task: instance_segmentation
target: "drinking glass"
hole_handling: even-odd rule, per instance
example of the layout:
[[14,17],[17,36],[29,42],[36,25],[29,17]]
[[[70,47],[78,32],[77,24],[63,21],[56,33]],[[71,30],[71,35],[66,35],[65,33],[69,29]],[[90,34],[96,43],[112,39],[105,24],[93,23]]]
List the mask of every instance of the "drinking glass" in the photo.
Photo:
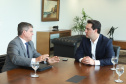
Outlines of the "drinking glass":
[[117,65],[116,68],[116,72],[118,75],[118,79],[114,81],[116,82],[119,82],[120,83],[124,81],[120,80],[120,76],[124,73],[124,66],[122,65]]
[[118,63],[118,60],[116,56],[112,56],[111,61],[113,64],[113,68],[110,69],[112,70],[116,70],[115,65],[116,64]]
[[34,68],[35,74],[31,75],[31,77],[38,77],[40,76],[36,74],[36,71],[39,67],[39,62],[33,62],[31,63],[33,70]]

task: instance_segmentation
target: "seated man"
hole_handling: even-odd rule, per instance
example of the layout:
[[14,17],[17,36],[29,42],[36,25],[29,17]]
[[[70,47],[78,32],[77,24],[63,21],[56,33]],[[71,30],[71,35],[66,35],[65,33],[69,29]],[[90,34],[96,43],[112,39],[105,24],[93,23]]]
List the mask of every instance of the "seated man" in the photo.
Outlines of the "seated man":
[[[38,53],[35,49],[32,41],[30,40],[32,40],[33,32],[33,27],[30,23],[22,22],[19,24],[18,25],[18,36],[13,39],[9,44],[8,46],[6,60],[2,70],[2,72],[10,70],[16,68],[23,67],[21,66],[26,67],[31,67],[31,63],[36,61],[41,62],[46,60],[47,59],[48,59],[48,63],[54,63],[59,62],[60,59],[56,56],[55,56],[51,58],[50,59],[48,54],[46,54],[42,55]],[[44,40],[43,38],[42,40]]]
[[83,38],[80,44],[80,45],[77,50],[75,55],[75,59],[80,62],[85,64],[92,65],[102,65],[100,66],[108,65],[112,65],[111,59],[114,54],[113,46],[112,44],[112,40],[109,39],[101,34],[100,35],[101,27],[101,23],[99,21],[93,20],[88,20],[87,23],[85,31],[86,35],[87,36]]

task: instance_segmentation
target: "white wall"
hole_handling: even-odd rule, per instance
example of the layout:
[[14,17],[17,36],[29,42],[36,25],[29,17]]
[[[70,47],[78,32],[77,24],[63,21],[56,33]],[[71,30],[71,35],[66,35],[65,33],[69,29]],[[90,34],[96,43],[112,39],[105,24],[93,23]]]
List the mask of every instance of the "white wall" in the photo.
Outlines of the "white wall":
[[[126,31],[125,27],[126,11],[125,7],[126,1],[124,0],[60,0],[60,14],[59,21],[47,22],[41,22],[41,12],[42,0],[0,0],[0,40],[1,38],[0,45],[0,54],[5,54],[6,52],[7,46],[10,41],[16,36],[17,36],[17,27],[18,23],[23,22],[28,22],[34,25],[34,32],[33,41],[36,48],[36,31],[39,31],[48,30],[52,28],[52,26],[57,25],[59,26],[59,29],[69,29],[72,27],[73,23],[73,18],[76,16],[80,16],[81,14],[82,8],[84,8],[87,14],[91,16],[94,20],[95,19],[99,20],[102,24],[102,31],[101,33],[107,36],[108,36],[107,34],[111,26],[118,27],[119,27],[116,31],[115,29],[114,38],[116,40],[126,40],[125,35],[126,37],[125,29]],[[77,34],[73,32],[72,35]]]
[[[100,21],[102,25],[102,28],[101,33],[107,36],[108,38],[109,34],[108,36],[107,34],[109,30],[112,26],[117,27],[119,28],[115,30],[114,35],[114,40],[121,40],[126,41],[126,32],[125,34],[126,30],[125,28],[126,20],[126,0],[79,0],[80,2],[80,8],[84,8],[87,14],[91,16],[92,18]],[[81,12],[81,10],[77,11],[80,12]]]

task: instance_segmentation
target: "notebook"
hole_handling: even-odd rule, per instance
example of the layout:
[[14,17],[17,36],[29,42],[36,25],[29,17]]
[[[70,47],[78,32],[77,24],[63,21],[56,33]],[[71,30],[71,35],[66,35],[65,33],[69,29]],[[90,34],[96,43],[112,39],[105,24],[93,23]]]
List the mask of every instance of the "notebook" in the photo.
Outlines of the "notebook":
[[45,70],[53,68],[52,67],[52,65],[49,65],[40,63],[39,65],[39,69],[38,67],[37,71],[44,71]]

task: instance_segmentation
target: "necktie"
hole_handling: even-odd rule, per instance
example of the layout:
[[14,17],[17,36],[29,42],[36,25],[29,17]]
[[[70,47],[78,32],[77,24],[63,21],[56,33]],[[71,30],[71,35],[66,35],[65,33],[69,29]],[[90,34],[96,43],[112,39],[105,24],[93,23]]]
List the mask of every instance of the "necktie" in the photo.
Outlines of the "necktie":
[[27,52],[28,58],[30,58],[29,53],[28,46],[28,42],[25,43]]

